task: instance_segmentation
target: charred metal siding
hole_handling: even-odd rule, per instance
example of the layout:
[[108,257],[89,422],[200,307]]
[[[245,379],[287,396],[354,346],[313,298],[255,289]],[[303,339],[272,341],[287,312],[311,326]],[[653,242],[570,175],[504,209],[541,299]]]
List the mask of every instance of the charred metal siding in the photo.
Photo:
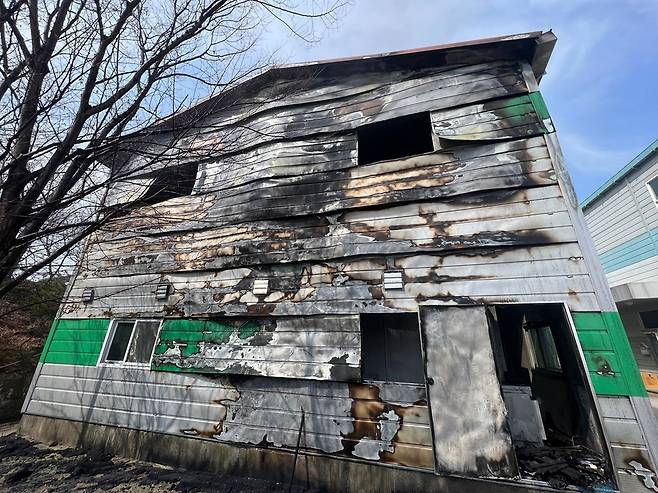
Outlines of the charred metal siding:
[[433,468],[431,438],[424,386],[345,384],[326,382],[257,378],[246,379],[228,376],[211,378],[195,375],[152,372],[147,370],[57,365],[45,365],[27,412],[33,414],[77,420],[233,443],[292,449],[296,446],[302,408],[305,413],[305,449],[363,459],[373,459],[426,468]]
[[[572,310],[599,310],[597,301],[544,136],[552,128],[529,84],[529,66],[507,61],[461,67],[388,74],[353,75],[338,82],[324,81],[320,90],[292,94],[260,109],[214,115],[190,142],[189,159],[229,135],[240,145],[218,159],[202,162],[194,195],[136,211],[92,239],[62,315],[65,319],[143,317],[188,320],[193,336],[171,335],[165,323],[152,369],[185,371],[189,376],[143,371],[135,375],[137,384],[109,369],[85,369],[85,389],[78,391],[77,369],[45,368],[27,412],[135,427],[240,443],[294,447],[301,408],[313,415],[308,421],[313,438],[307,447],[330,453],[432,469],[432,437],[424,387],[393,384],[382,387],[352,383],[360,380],[359,312],[418,311],[418,305],[548,301],[566,302]],[[358,165],[355,129],[360,125],[423,111],[430,111],[436,151],[396,160]],[[259,346],[235,332],[200,345],[194,324],[252,316],[263,325]],[[179,392],[180,385],[218,386],[188,371],[236,374],[219,377],[227,392],[193,397]],[[127,398],[134,392],[148,393],[157,388],[167,405],[146,399],[143,411],[134,412]],[[386,270],[402,271],[403,290],[384,292],[381,279]],[[154,299],[156,284],[165,281],[173,285],[173,293],[165,302]],[[488,475],[485,453],[476,470],[464,465],[455,471]],[[267,295],[252,294],[254,279],[269,279]],[[95,303],[80,303],[81,292],[89,286],[95,289]],[[269,344],[285,324],[286,343]],[[192,344],[195,350],[185,355],[179,343]],[[261,389],[243,394],[243,385]],[[240,383],[239,375],[259,375]]]
[[[304,448],[314,452],[429,469],[444,463],[446,472],[484,476],[516,476],[499,388],[486,387],[496,396],[481,418],[468,423],[475,437],[491,436],[494,422],[496,444],[483,444],[475,461],[467,437],[451,435],[467,456],[461,461],[435,446],[425,385],[361,382],[359,314],[373,312],[418,312],[421,306],[502,303],[562,302],[577,313],[612,309],[584,251],[577,207],[565,186],[564,169],[557,156],[552,124],[539,94],[532,68],[516,53],[503,59],[483,56],[474,64],[468,56],[421,69],[356,71],[335,78],[319,76],[299,86],[285,82],[251,96],[250,102],[212,115],[178,146],[181,161],[200,161],[194,194],[135,211],[91,238],[61,315],[61,319],[165,318],[151,370],[44,364],[27,403],[26,413],[241,444],[292,449],[296,446],[303,411],[306,425]],[[357,127],[419,112],[430,112],[434,152],[359,166]],[[147,176],[113,192],[117,198],[143,193],[151,178]],[[385,291],[382,281],[385,271],[402,272],[403,289]],[[167,300],[155,300],[157,284],[167,282],[174,288]],[[254,280],[269,280],[268,294],[253,294]],[[153,139],[154,152],[169,148],[166,134]],[[86,305],[80,298],[85,287],[95,289],[95,302]],[[482,382],[497,378],[490,360]],[[477,347],[479,357],[491,355],[486,343]]]

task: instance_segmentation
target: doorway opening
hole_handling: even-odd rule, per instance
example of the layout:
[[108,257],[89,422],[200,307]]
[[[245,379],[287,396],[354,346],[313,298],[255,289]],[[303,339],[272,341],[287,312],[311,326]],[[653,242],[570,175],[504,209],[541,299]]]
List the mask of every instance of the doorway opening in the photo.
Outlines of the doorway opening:
[[564,487],[568,485],[587,486],[598,483],[610,483],[612,478],[604,439],[592,395],[574,336],[562,304],[521,304],[517,305],[500,305],[489,307],[490,330],[497,373],[508,414],[508,422],[522,477],[545,480],[557,487]]

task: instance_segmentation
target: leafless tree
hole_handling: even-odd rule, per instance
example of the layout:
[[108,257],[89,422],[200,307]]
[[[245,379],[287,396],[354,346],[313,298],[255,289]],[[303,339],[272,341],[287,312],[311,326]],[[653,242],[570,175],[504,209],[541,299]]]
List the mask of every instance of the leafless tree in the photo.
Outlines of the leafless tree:
[[[25,279],[59,259],[103,224],[127,210],[135,200],[144,200],[144,195],[124,196],[120,207],[109,204],[108,195],[116,194],[115,183],[126,183],[154,189],[153,164],[173,155],[171,136],[176,127],[175,117],[165,118],[203,96],[220,102],[222,93],[262,69],[272,54],[259,48],[259,38],[271,21],[285,26],[295,35],[308,39],[316,34],[315,23],[332,23],[343,2],[330,1],[260,0],[0,0],[0,297]],[[150,150],[140,166],[108,166],[108,162],[120,162],[121,154],[137,148]],[[199,120],[207,115],[187,111],[178,136],[189,140],[190,114]],[[159,144],[157,133],[162,128],[168,129],[168,140]],[[166,185],[151,194],[166,192]]]

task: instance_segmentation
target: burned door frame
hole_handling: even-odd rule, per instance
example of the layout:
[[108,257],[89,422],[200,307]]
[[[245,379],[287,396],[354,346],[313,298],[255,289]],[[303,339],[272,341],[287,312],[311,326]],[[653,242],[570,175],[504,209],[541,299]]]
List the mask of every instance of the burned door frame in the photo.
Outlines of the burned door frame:
[[[602,412],[586,362],[585,355],[576,331],[576,326],[567,302],[546,301],[542,302],[519,302],[456,305],[450,304],[424,304],[418,305],[418,311],[421,351],[425,373],[425,383],[432,438],[433,453],[435,461],[435,474],[439,475],[454,474],[440,470],[436,447],[436,436],[434,424],[431,394],[431,386],[435,383],[432,376],[428,374],[427,361],[427,344],[425,328],[422,318],[422,312],[429,308],[439,309],[444,308],[465,308],[482,307],[486,314],[486,308],[491,307],[509,305],[552,305],[561,307],[571,341],[574,345],[578,359],[577,364],[595,412],[594,418],[599,432],[604,443],[604,450],[612,472],[616,488],[620,483],[617,470],[613,466],[612,451],[610,441],[602,419]],[[516,455],[513,451],[514,457],[514,464],[517,468],[515,478],[521,481],[526,481],[520,476],[516,462]],[[502,399],[502,384],[497,378],[499,391]],[[509,430],[509,424],[507,414],[505,420],[506,429]],[[493,345],[490,334],[488,341]],[[489,327],[487,322],[487,332]]]
[[587,368],[585,354],[577,334],[575,323],[568,305],[565,301],[561,303],[552,303],[561,305],[570,330],[569,332],[574,342],[579,357],[578,362],[580,369],[584,376],[588,392],[593,403],[596,414],[595,418],[604,443],[608,461],[612,472],[616,487],[619,488],[620,480],[616,467],[614,467],[613,454],[608,434],[602,419],[602,411],[594,386],[591,376]]

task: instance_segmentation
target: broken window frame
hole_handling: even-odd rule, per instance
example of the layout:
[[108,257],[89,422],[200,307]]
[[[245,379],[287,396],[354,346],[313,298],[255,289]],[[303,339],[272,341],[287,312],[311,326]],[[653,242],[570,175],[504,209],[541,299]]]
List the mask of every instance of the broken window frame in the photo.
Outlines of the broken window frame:
[[[99,358],[98,366],[118,367],[127,368],[150,368],[154,353],[159,341],[161,331],[164,319],[137,319],[116,319],[112,320],[108,329]],[[127,361],[127,359],[137,331],[137,327],[139,322],[152,322],[158,324],[154,341],[150,351],[149,357],[147,362],[135,362]],[[132,323],[131,333],[126,346],[123,352],[123,358],[121,361],[117,360],[108,360],[107,358],[116,334],[118,325],[123,323]]]
[[534,364],[534,368],[558,373],[562,373],[562,366],[554,337],[551,330],[550,326],[546,325],[524,328],[529,336],[530,344],[533,350]]
[[[191,196],[198,193],[196,186],[199,175],[200,167],[198,162],[187,162],[182,164],[172,165],[159,169],[131,175],[126,180],[118,180],[114,185],[115,189],[114,205],[120,207],[131,207],[153,206],[172,199]],[[181,183],[185,184],[184,188]]]

